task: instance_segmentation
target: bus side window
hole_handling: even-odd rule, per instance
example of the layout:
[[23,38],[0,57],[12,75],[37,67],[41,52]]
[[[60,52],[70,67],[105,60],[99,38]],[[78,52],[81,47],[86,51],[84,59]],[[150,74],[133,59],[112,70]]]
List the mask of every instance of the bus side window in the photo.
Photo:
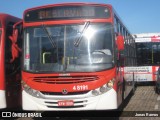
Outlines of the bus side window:
[[11,37],[13,29],[12,27],[14,23],[13,22],[9,22],[7,25],[6,32],[6,34],[5,39],[6,37],[5,44],[5,61],[6,63],[10,63],[10,59],[12,58],[11,47],[12,43],[10,39],[9,38],[10,35]]
[[12,43],[10,39],[9,38],[10,35],[11,37],[13,29],[12,27],[14,23],[10,22],[7,24],[6,30],[6,34],[5,39],[6,37],[5,42],[5,63],[6,73],[8,74],[13,72],[12,68],[11,70],[12,67],[10,63],[10,59],[12,58],[11,47]]
[[118,33],[118,21],[116,16],[114,16],[114,32],[117,33]]

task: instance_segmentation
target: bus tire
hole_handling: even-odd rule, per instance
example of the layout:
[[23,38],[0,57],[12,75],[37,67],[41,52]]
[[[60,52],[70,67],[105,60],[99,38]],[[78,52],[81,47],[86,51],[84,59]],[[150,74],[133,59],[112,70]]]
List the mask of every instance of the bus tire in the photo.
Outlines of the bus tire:
[[155,94],[156,92],[159,96],[160,92],[160,89],[158,89],[157,85],[155,88]]

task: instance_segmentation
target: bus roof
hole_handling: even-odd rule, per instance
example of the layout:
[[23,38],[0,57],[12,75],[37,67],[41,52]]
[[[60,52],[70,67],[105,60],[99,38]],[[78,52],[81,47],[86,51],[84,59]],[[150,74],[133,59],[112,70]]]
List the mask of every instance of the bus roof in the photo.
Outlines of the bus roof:
[[160,42],[160,33],[143,33],[139,34],[134,34],[133,36],[135,37],[135,41],[138,42]]
[[63,6],[72,5],[70,6],[75,5],[91,5],[104,6],[110,6],[108,7],[112,8],[112,5],[108,4],[100,3],[96,3],[90,2],[92,3],[86,2],[71,2],[73,3],[68,2],[66,3],[61,3],[55,4],[51,4],[40,6],[35,7],[27,9],[24,11],[24,14],[29,11],[43,8],[57,6]]
[[2,13],[0,13],[0,18],[1,24],[2,26],[9,21],[17,22],[21,20],[21,19],[8,14]]
[[108,6],[111,11],[113,11],[116,16],[120,21],[124,28],[125,27],[126,28],[128,33],[129,33],[131,32],[127,29],[126,25],[124,25],[122,20],[121,20],[119,16],[114,9],[111,4],[98,3],[92,2],[67,2],[63,3],[51,4],[40,6],[39,6],[31,8],[25,10],[23,15],[25,19],[26,12],[27,14],[29,11],[36,10],[44,8],[54,7],[59,6],[70,6],[68,5],[72,6],[77,5],[82,6],[89,5],[93,6],[91,5],[96,6]]
[[134,38],[149,38],[155,36],[160,36],[160,33],[141,33],[140,34],[136,34],[132,35],[136,37]]

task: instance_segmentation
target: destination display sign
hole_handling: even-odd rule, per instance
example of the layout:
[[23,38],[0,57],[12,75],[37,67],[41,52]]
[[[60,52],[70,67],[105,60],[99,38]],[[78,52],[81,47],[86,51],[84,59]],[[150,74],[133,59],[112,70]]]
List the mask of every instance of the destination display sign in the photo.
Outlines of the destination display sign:
[[56,7],[50,7],[33,10],[27,12],[24,17],[25,22],[39,21],[52,20],[60,20],[73,19],[77,19],[94,18],[106,18],[110,17],[110,13],[108,8],[107,7],[93,6],[60,6]]

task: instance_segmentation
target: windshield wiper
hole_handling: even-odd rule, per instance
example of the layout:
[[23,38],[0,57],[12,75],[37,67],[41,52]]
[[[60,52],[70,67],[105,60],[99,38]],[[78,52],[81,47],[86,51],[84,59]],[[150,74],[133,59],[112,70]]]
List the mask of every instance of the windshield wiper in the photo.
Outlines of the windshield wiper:
[[89,26],[90,25],[90,21],[86,21],[88,22],[85,22],[83,29],[80,35],[80,37],[78,37],[78,39],[74,42],[74,46],[77,47],[78,47],[80,43],[83,36],[83,35]]
[[50,44],[54,47],[52,48],[56,48],[56,44],[52,37],[49,33],[45,25],[43,24],[42,23],[42,27],[45,32],[46,33],[48,37],[50,42],[52,43]]

